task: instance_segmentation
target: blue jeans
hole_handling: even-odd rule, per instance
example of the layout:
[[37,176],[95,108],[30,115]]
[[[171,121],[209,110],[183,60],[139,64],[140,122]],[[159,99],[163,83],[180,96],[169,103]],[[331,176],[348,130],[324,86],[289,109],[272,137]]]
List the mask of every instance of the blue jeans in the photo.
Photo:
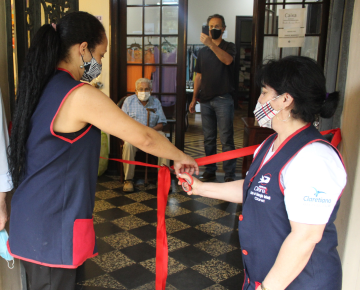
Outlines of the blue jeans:
[[[206,156],[217,154],[217,126],[219,130],[220,139],[222,146],[222,152],[230,151],[235,149],[234,142],[234,131],[233,127],[234,113],[234,105],[232,97],[229,93],[224,95],[215,97],[209,101],[201,103],[201,112],[205,152]],[[225,173],[225,177],[235,177],[236,163],[236,159],[231,159],[233,160],[224,161],[223,166]],[[206,172],[211,173],[215,173],[217,169],[216,164],[206,165]]]

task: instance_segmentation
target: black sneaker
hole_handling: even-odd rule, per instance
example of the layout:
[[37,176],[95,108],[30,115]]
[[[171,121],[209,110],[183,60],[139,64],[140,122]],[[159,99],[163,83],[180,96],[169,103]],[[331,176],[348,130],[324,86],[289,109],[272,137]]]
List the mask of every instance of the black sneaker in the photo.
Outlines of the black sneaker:
[[234,181],[234,178],[230,177],[225,177],[224,180],[224,182],[230,182]]
[[207,182],[216,180],[216,173],[214,173],[204,172],[202,176],[198,179],[203,182]]

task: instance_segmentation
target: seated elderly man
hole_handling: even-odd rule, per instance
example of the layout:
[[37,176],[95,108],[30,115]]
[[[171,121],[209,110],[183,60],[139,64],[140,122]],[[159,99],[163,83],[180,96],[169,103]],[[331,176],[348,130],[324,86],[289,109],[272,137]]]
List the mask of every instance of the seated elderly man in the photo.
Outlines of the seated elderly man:
[[[166,135],[161,131],[167,122],[160,101],[155,97],[151,95],[151,91],[152,85],[150,80],[145,78],[139,78],[135,84],[135,94],[126,98],[122,107],[122,110],[131,117],[144,125],[149,126],[163,135]],[[134,191],[133,178],[134,177],[135,165],[127,164],[123,163],[124,169],[125,181],[123,191],[130,192]],[[129,143],[128,142],[124,142],[122,159],[134,161],[136,153],[138,149]],[[158,164],[160,165],[164,164],[169,165],[169,160],[162,158],[158,158]]]

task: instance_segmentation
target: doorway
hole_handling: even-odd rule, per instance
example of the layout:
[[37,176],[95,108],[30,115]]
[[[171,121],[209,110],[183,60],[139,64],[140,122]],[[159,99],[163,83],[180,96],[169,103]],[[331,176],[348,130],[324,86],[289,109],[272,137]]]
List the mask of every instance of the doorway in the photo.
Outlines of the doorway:
[[[224,16],[226,25],[226,29],[223,38],[226,41],[231,42],[236,44],[236,54],[234,68],[234,83],[235,91],[232,93],[235,107],[234,126],[234,138],[235,148],[241,148],[243,145],[243,133],[244,127],[241,118],[247,116],[248,99],[243,97],[242,91],[238,88],[239,80],[239,73],[235,72],[244,66],[240,64],[240,44],[237,39],[238,35],[245,36],[237,26],[237,17],[252,18],[254,1],[252,0],[241,1],[225,0],[220,2],[213,0],[188,0],[188,26],[186,74],[187,86],[187,101],[189,105],[193,95],[194,69],[198,53],[204,46],[200,41],[200,34],[202,30],[202,25],[206,23],[207,19],[210,15],[217,14]],[[205,157],[204,142],[204,137],[202,129],[202,122],[201,117],[200,106],[198,103],[195,108],[197,113],[192,114],[188,114],[189,125],[185,134],[185,152],[194,158]],[[219,181],[223,181],[224,172],[222,163],[219,163],[217,173]],[[239,172],[241,172],[242,160],[238,160],[236,166],[236,173],[240,178]],[[222,146],[218,137],[217,140],[217,152],[222,152]],[[251,49],[251,30],[248,35],[247,39]],[[202,173],[206,168],[201,168]],[[250,30],[252,23],[250,19],[250,26]]]

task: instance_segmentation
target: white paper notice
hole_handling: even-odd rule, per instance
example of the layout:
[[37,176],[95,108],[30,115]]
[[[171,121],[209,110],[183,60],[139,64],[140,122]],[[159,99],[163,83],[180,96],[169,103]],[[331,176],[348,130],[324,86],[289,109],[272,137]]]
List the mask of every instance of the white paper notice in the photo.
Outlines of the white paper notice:
[[279,18],[278,41],[278,47],[302,47],[304,43],[305,39],[306,26],[307,12],[306,8],[300,8],[298,9],[279,9]]

